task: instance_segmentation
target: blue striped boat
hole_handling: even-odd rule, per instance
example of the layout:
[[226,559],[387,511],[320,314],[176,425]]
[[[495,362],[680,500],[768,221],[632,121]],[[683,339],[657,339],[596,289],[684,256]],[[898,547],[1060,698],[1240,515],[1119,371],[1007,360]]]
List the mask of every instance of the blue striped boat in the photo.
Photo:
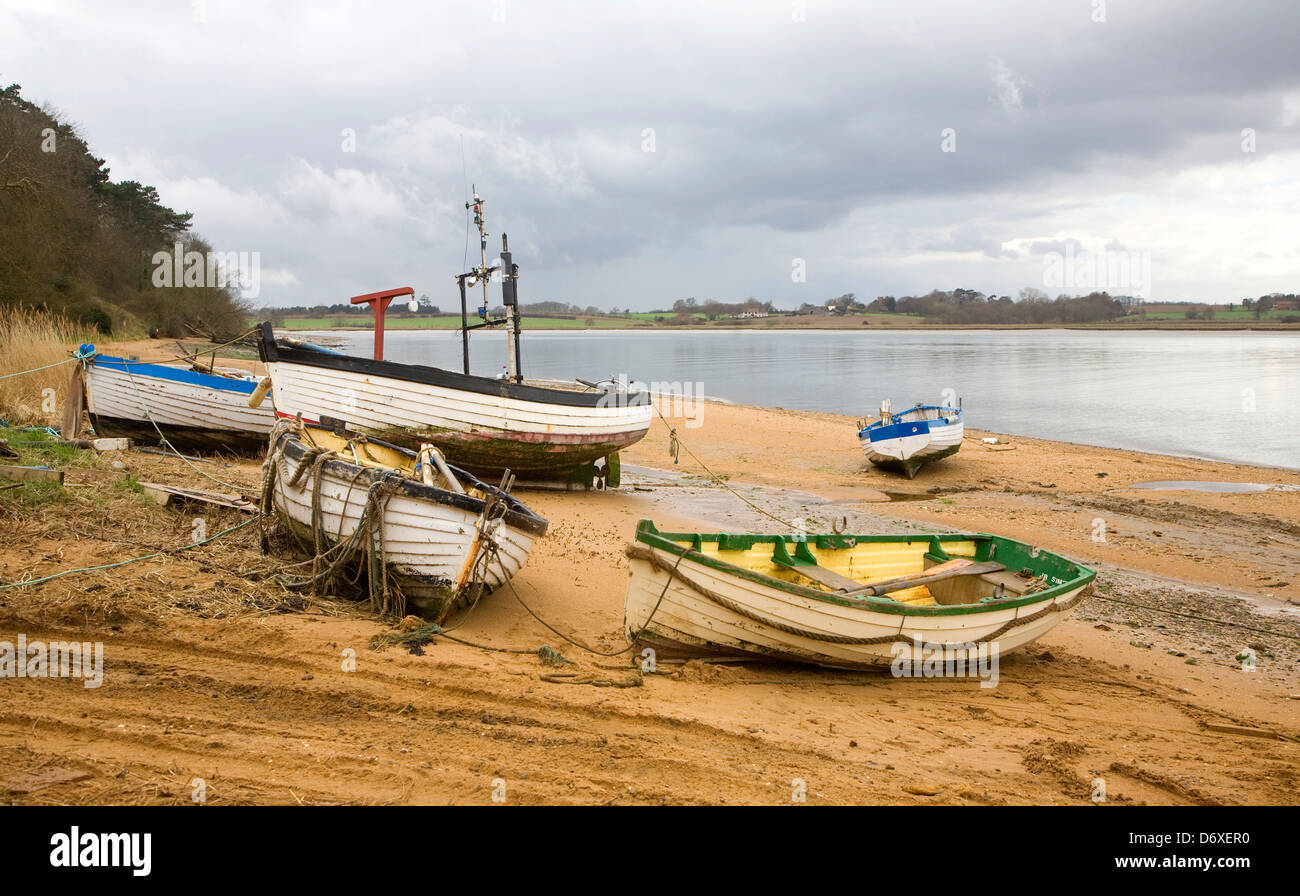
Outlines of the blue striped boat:
[[[96,353],[87,363],[84,378],[87,409],[97,436],[126,437],[145,443],[157,443],[163,435],[177,448],[208,452],[222,450],[244,453],[263,451],[276,417],[269,401],[254,409],[247,403],[257,387],[258,378],[250,374],[221,375],[166,365],[137,362]],[[94,346],[82,346],[93,354]]]
[[911,480],[924,464],[957,453],[963,440],[962,411],[956,407],[918,405],[900,413],[892,413],[887,399],[882,403],[880,419],[859,431],[859,439],[868,458],[872,463],[883,468],[900,470]]

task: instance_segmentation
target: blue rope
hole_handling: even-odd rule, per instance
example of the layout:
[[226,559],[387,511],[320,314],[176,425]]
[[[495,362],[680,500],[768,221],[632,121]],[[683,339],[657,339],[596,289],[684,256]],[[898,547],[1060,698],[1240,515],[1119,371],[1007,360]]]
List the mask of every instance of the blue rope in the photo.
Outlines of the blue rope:
[[14,373],[0,376],[0,380],[11,378],[45,370],[65,364],[72,363],[80,359],[73,357],[56,363]]
[[93,344],[82,344],[73,353],[72,357],[49,365],[0,376],[0,380],[11,378],[49,369],[73,362],[81,362],[83,366],[98,353]]

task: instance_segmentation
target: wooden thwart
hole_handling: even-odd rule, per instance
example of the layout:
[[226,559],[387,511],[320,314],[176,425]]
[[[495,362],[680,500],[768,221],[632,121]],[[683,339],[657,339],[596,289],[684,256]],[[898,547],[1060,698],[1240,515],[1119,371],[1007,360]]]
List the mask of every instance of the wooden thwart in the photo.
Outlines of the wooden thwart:
[[847,596],[868,595],[876,596],[926,585],[955,577],[984,575],[1004,571],[1006,566],[995,562],[978,563],[964,558],[954,559],[932,567],[920,573],[885,580],[865,585],[858,581],[839,574],[799,557],[782,557],[779,552],[773,559],[777,563],[806,578]]
[[850,593],[855,594],[881,595],[896,591],[922,586],[952,578],[967,576],[974,576],[1003,571],[1006,566],[995,562],[975,563],[969,560],[957,559],[931,568],[921,573],[875,583]]

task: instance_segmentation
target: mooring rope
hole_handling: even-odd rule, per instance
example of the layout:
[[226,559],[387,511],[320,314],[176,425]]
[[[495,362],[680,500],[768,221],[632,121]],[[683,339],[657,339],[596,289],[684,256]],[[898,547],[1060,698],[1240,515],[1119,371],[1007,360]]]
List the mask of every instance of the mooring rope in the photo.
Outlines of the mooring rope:
[[[622,650],[611,652],[597,650],[561,632],[543,619],[524,601],[515,587],[512,578],[507,575],[503,566],[502,569],[503,578],[517,601],[539,623],[565,641],[583,650],[598,656],[607,657],[616,657],[636,650],[637,642],[649,627],[664,599],[672,580],[670,575],[661,593],[645,622],[634,636],[629,638],[629,645]],[[685,555],[681,554],[672,569],[674,573]]]
[[670,423],[657,404],[652,399],[651,403],[659,417],[669,428],[669,451],[675,465],[678,461],[680,451],[684,450],[705,472],[715,483],[732,494],[756,512],[763,516],[780,523],[785,530],[793,528],[792,521],[777,516],[762,508],[733,488],[721,477],[710,469],[681,439],[676,430]]
[[251,524],[261,520],[263,516],[259,515],[222,531],[203,540],[172,548],[165,549],[145,555],[109,564],[67,570],[36,579],[0,584],[0,590],[39,584],[77,573],[112,569],[138,562],[166,555],[174,554],[201,546]]
[[161,445],[169,449],[189,467],[204,477],[225,487],[234,489],[240,494],[249,490],[250,486],[229,483],[204,471],[196,466],[169,441],[153,417],[140,392],[130,368],[130,363],[124,363],[124,367],[140,408],[148,422],[153,426],[159,437]]
[[[284,458],[283,425],[277,424],[271,440],[264,468],[260,505],[267,513],[273,509],[276,478],[287,476],[284,486],[311,488],[312,558],[289,568],[311,564],[311,574],[303,576],[282,572],[275,579],[292,590],[311,589],[319,593],[336,584],[356,585],[363,569],[368,575],[368,596],[373,608],[381,615],[404,616],[407,600],[399,585],[389,576],[383,519],[388,502],[402,477],[398,470],[386,470],[367,487],[365,503],[350,535],[344,537],[343,528],[347,520],[346,512],[341,513],[338,533],[330,546],[321,501],[325,477],[323,467],[337,452],[318,446],[306,447],[291,476],[278,468]],[[350,503],[353,490],[365,470],[359,469],[348,484],[348,492],[344,499],[345,508]],[[365,561],[355,564],[356,575],[349,579],[346,572],[360,551]],[[307,548],[292,526],[287,527],[303,547]]]

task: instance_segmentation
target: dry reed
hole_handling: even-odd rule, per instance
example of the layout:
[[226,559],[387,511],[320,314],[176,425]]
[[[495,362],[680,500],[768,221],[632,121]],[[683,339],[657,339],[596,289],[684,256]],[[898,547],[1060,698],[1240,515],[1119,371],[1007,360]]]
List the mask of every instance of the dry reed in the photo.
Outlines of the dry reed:
[[17,376],[9,376],[67,360],[72,350],[80,343],[93,341],[94,337],[88,328],[56,315],[11,306],[0,310],[0,377],[9,377],[0,380],[0,418],[13,425],[58,425],[71,373],[71,363]]

